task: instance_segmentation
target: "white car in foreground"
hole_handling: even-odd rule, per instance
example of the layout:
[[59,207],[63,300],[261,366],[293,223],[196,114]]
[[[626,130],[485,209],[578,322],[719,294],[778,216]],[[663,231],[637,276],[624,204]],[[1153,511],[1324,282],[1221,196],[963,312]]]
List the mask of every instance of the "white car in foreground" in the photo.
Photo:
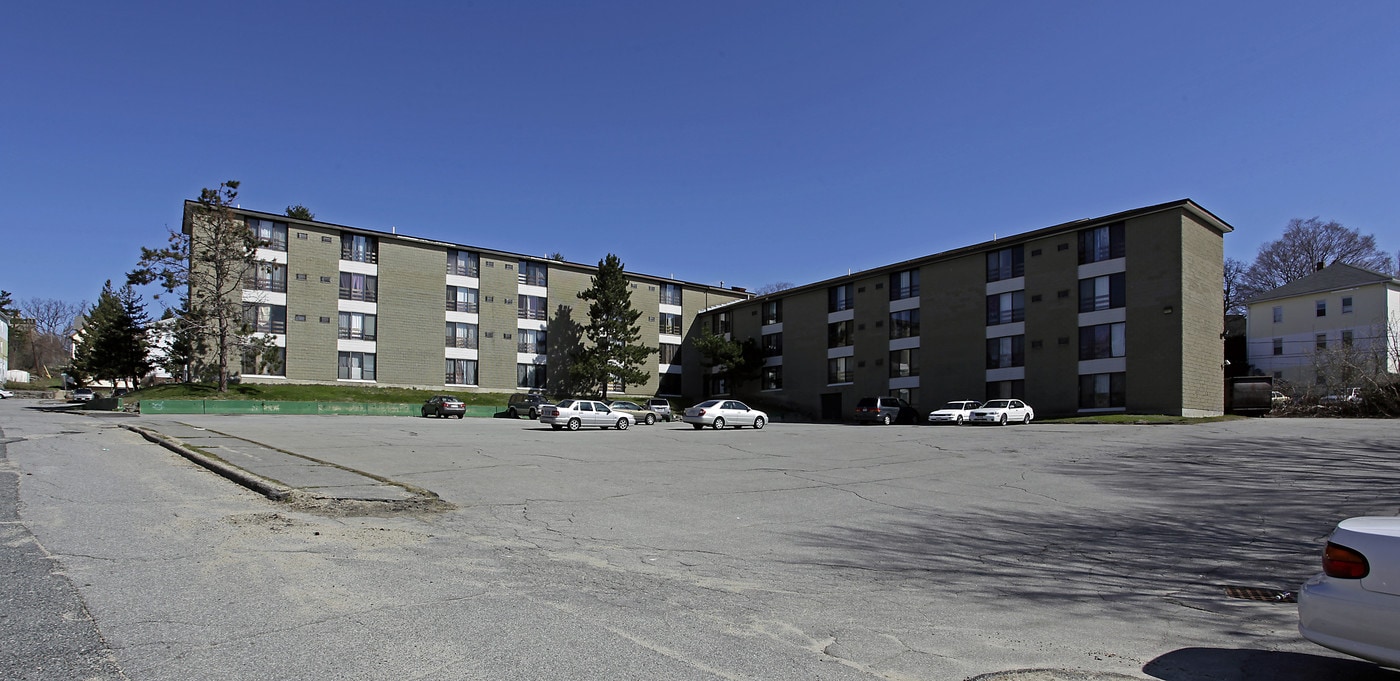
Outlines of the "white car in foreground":
[[927,420],[930,424],[945,423],[952,423],[959,426],[963,425],[970,417],[971,412],[982,405],[979,401],[966,400],[964,401],[953,401],[946,404],[941,408],[930,413]]
[[751,408],[738,400],[709,400],[685,409],[682,420],[691,424],[697,430],[709,426],[717,430],[730,426],[738,427],[751,426],[756,429],[762,429],[767,421],[767,413]]
[[991,423],[1005,426],[1011,423],[1018,423],[1029,424],[1035,416],[1032,408],[1021,400],[1013,399],[996,399],[987,402],[971,412],[968,421],[975,424]]
[[589,400],[565,399],[554,405],[544,405],[540,407],[539,422],[550,426],[555,430],[566,429],[576,431],[583,427],[615,428],[626,431],[634,422],[634,418],[629,414],[611,409],[605,402]]
[[1323,571],[1306,582],[1298,595],[1299,631],[1303,637],[1320,645],[1388,667],[1400,668],[1400,517],[1352,517],[1339,523],[1325,546],[1322,563]]

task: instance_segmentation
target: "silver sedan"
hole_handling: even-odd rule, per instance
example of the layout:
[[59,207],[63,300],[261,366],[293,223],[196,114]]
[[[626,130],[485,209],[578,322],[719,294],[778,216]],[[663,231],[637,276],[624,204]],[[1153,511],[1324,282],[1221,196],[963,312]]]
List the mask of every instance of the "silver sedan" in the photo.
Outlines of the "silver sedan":
[[619,430],[626,430],[634,423],[634,419],[630,414],[610,409],[608,405],[600,401],[569,399],[565,399],[554,405],[545,405],[540,408],[539,422],[550,426],[557,431],[564,428],[574,431],[586,426],[606,429],[615,427]]
[[737,400],[709,400],[686,409],[682,418],[683,422],[690,423],[696,430],[709,426],[717,430],[730,426],[738,427],[751,426],[756,429],[762,429],[768,420],[766,413],[752,408]]

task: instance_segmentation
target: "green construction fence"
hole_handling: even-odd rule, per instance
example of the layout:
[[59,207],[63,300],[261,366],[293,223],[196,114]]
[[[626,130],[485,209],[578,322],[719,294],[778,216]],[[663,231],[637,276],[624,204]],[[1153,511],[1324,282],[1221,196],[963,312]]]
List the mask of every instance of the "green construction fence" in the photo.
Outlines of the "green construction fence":
[[[140,412],[151,414],[264,414],[319,415],[396,416],[421,416],[421,404],[334,402],[259,401],[249,400],[191,400],[149,399],[140,401]],[[466,416],[490,418],[503,411],[504,407],[485,405],[466,405]]]

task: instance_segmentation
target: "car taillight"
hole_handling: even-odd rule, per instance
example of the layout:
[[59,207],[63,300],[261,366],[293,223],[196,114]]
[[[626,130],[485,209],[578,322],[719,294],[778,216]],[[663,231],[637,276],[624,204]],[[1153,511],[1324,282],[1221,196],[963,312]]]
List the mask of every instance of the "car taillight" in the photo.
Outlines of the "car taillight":
[[1369,573],[1369,564],[1365,556],[1355,550],[1329,541],[1324,549],[1323,562],[1323,570],[1329,577],[1349,579],[1360,579],[1366,577]]
[[700,409],[699,411],[698,409],[696,416],[702,416],[706,413],[704,409]]

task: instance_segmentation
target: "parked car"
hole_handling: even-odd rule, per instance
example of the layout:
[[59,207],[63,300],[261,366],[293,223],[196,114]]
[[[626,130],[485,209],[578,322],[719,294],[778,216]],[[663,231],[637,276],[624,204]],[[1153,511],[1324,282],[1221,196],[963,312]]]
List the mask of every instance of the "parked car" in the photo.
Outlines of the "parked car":
[[894,423],[917,423],[919,419],[919,412],[905,400],[895,397],[866,397],[858,400],[855,409],[855,421],[863,423],[880,423],[887,425]]
[[464,417],[465,411],[465,404],[456,397],[448,395],[438,395],[428,399],[421,408],[421,413],[423,417],[433,416],[438,418],[455,416],[460,419]]
[[661,418],[668,422],[672,421],[674,417],[671,405],[667,399],[663,398],[650,398],[647,402],[645,406],[655,412]]
[[547,404],[540,407],[539,421],[557,430],[565,428],[574,431],[586,426],[606,429],[614,427],[620,430],[626,430],[633,424],[634,418],[626,412],[612,410],[608,405],[600,401],[569,399],[564,399],[553,405]]
[[1322,646],[1393,668],[1400,668],[1400,517],[1352,517],[1340,522],[1327,541],[1322,556],[1322,572],[1304,583],[1298,596],[1299,631],[1303,637]]
[[123,397],[129,394],[130,390],[126,388],[115,388],[112,392],[110,397],[115,398]]
[[747,425],[760,430],[766,425],[768,418],[766,413],[752,408],[737,400],[708,400],[686,409],[681,419],[698,430],[708,426],[718,430],[730,425],[739,428]]
[[541,412],[540,408],[548,403],[543,395],[532,393],[517,393],[511,395],[508,401],[508,413],[513,418],[519,418],[522,414],[533,420],[538,418]]
[[1343,393],[1323,396],[1319,401],[1325,404],[1358,403],[1362,401],[1361,388],[1357,387],[1344,389]]
[[88,402],[93,400],[95,396],[94,392],[88,388],[76,388],[72,394],[72,401],[84,402]]
[[618,400],[610,402],[608,406],[613,410],[625,412],[633,416],[635,421],[646,425],[652,425],[658,420],[659,416],[657,412],[629,401]]
[[968,422],[976,424],[992,423],[1002,425],[1014,422],[1029,424],[1034,417],[1034,411],[1030,406],[1018,399],[998,399],[988,401],[981,406],[973,410],[968,418]]
[[1279,391],[1276,390],[1271,392],[1271,404],[1273,408],[1278,408],[1286,406],[1293,401],[1290,397]]
[[971,412],[981,406],[980,402],[972,400],[964,400],[960,401],[952,401],[946,404],[941,408],[930,413],[927,419],[930,424],[945,423],[952,423],[959,426],[963,425],[970,417]]
[[14,397],[14,392],[1,388],[0,389],[0,399],[5,399]]

